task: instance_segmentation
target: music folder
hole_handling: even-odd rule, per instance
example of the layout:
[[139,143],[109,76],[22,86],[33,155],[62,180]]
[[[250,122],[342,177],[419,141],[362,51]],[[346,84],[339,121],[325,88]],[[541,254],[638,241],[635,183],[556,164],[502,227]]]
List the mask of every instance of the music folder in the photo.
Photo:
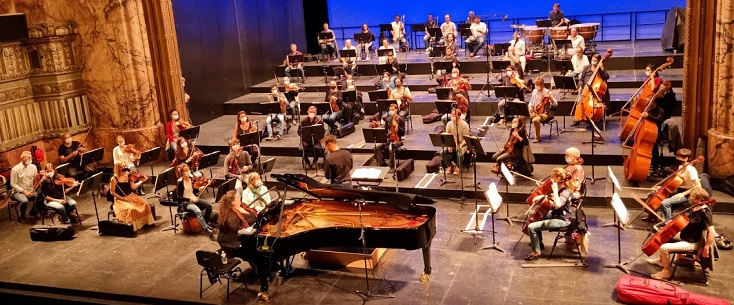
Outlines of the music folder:
[[304,61],[304,56],[303,54],[300,54],[296,55],[288,55],[288,61],[292,64],[303,63]]
[[356,49],[342,49],[344,50],[340,50],[339,53],[340,57],[345,58],[356,58]]
[[367,33],[357,33],[353,34],[354,41],[358,42],[359,43],[367,43],[371,42],[369,39],[369,34]]
[[394,51],[392,48],[389,48],[385,49],[378,49],[377,51],[378,57],[383,57],[387,56],[391,54],[394,55]]
[[333,32],[321,32],[318,34],[318,38],[321,40],[329,40],[334,38]]
[[348,90],[342,92],[342,96],[344,103],[352,103],[357,102],[357,94],[356,90]]

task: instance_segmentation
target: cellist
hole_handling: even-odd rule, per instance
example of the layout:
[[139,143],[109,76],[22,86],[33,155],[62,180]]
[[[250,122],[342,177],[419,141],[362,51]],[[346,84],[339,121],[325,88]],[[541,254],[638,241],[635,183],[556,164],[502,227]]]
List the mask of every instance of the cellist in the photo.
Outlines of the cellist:
[[241,144],[238,138],[231,138],[228,142],[230,150],[229,154],[225,158],[224,166],[225,176],[228,179],[238,177],[242,174],[249,173],[253,168],[253,167],[249,153],[245,150],[241,148]]
[[705,258],[709,256],[710,248],[714,241],[716,234],[713,223],[711,209],[707,204],[710,198],[708,192],[699,186],[690,189],[690,199],[693,205],[688,217],[690,221],[678,234],[669,241],[661,245],[658,251],[659,255],[657,259],[651,258],[647,260],[648,263],[654,265],[662,267],[662,271],[652,274],[651,278],[668,280],[671,276],[670,269],[670,251],[688,251],[697,250],[703,232],[706,232],[704,245],[700,255]]
[[571,222],[572,215],[570,210],[570,206],[572,191],[569,186],[570,179],[568,179],[567,173],[563,168],[557,167],[552,170],[550,177],[552,184],[552,189],[551,193],[544,195],[540,195],[533,199],[534,204],[538,204],[543,200],[549,200],[552,208],[543,220],[533,222],[528,225],[528,233],[531,242],[530,244],[532,252],[525,257],[525,260],[533,260],[538,258],[544,248],[542,241],[541,231],[562,228],[569,226]]
[[[605,69],[603,63],[600,63],[602,59],[602,55],[595,53],[592,57],[590,65],[584,67],[583,70],[579,76],[580,81],[579,84],[579,94],[583,94],[584,87],[590,80],[598,66],[598,74],[601,79],[605,82],[609,80],[609,75]],[[601,99],[603,100],[599,101],[607,105],[610,99],[608,88]],[[580,121],[575,121],[571,126],[578,126],[580,123]]]
[[[668,220],[672,218],[672,209],[683,205],[689,201],[688,197],[694,188],[700,188],[701,184],[697,170],[693,165],[688,163],[693,160],[693,154],[691,150],[686,148],[680,148],[676,153],[676,160],[679,164],[678,168],[683,169],[674,174],[677,175],[681,178],[683,182],[676,192],[670,197],[662,201],[661,205],[658,209],[663,219]],[[685,165],[685,169],[681,168]]]

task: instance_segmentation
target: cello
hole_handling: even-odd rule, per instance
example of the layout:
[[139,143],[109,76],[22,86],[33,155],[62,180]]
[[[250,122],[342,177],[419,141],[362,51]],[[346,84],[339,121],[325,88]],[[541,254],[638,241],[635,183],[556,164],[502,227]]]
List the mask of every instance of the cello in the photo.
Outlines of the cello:
[[686,227],[690,223],[690,219],[685,214],[697,206],[704,204],[711,205],[715,203],[715,198],[711,198],[708,200],[702,201],[687,208],[672,219],[661,229],[645,242],[641,249],[649,257],[659,250],[662,244],[667,242]]
[[612,56],[613,52],[611,49],[607,49],[607,54],[603,56],[589,79],[583,86],[582,92],[579,96],[575,108],[575,117],[577,121],[585,121],[589,120],[595,122],[603,118],[604,114],[604,107],[602,100],[607,90],[607,84],[599,75],[599,68],[603,62],[605,60]]
[[[674,61],[672,57],[668,57],[665,63],[659,66],[651,75],[647,77],[638,91],[642,91],[630,108],[629,115],[627,119],[620,129],[618,135],[620,140],[626,139],[633,132],[632,130],[639,118],[641,114],[648,107],[648,103],[652,100],[661,97],[654,92],[650,85],[650,81],[654,80],[655,75],[660,71],[666,69],[672,65]],[[667,82],[668,88],[664,90],[662,87],[658,89],[658,93],[667,91],[671,87],[670,82]]]
[[703,156],[700,156],[696,159],[691,161],[684,164],[675,172],[659,183],[660,188],[647,198],[646,203],[652,210],[657,210],[660,206],[663,200],[665,200],[683,184],[683,180],[680,176],[679,173],[686,169],[688,165],[691,165],[705,161]]
[[642,113],[647,112],[654,104],[656,100],[662,97],[672,86],[671,82],[666,80],[660,86],[659,90],[647,101],[645,106],[640,110],[638,110],[633,108],[624,124],[620,130],[620,140],[623,140],[623,145],[629,140],[630,136],[635,134],[639,124],[642,120]]
[[[528,236],[528,226],[533,223],[539,221],[543,220],[549,211],[553,209],[553,203],[549,199],[549,195],[552,191],[552,187],[553,183],[549,177],[546,181],[548,185],[546,194],[541,193],[540,195],[546,196],[540,200],[532,205],[531,206],[531,210],[533,205],[538,205],[532,215],[529,215],[526,219],[524,224],[522,228],[522,232]],[[557,185],[563,185],[573,177],[568,173],[566,173],[566,176],[559,181]],[[537,188],[540,189],[541,187]]]
[[[533,199],[538,196],[542,195],[547,194],[552,190],[552,183],[550,177],[551,176],[547,176],[540,184],[526,199],[526,203],[531,206],[533,205]],[[582,158],[577,158],[578,165],[583,165],[584,161]],[[565,170],[571,163],[564,168],[564,170]]]

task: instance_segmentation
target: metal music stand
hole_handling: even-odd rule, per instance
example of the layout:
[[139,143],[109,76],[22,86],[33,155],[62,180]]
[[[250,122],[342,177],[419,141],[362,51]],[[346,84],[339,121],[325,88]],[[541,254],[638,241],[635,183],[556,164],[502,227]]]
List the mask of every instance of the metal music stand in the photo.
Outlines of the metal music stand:
[[97,172],[97,166],[96,162],[102,160],[104,156],[104,147],[99,147],[99,148],[91,150],[81,154],[80,163],[80,165],[83,169],[86,165],[90,164],[93,164],[95,173]]
[[69,163],[64,163],[59,165],[55,168],[55,172],[58,174],[66,176],[69,176],[68,173],[70,165]]
[[549,19],[539,19],[535,21],[536,26],[539,28],[546,28],[553,27],[552,21]]
[[[325,135],[325,132],[323,124],[318,124],[310,126],[302,126],[301,131],[301,138],[302,142],[310,142],[314,158],[316,158],[317,154],[315,144],[321,142]],[[304,147],[303,152],[303,158],[305,158],[306,147]],[[306,168],[306,175],[308,175],[308,171]],[[318,168],[315,173],[318,174]]]
[[377,107],[379,112],[381,113],[385,112],[385,113],[389,111],[389,105],[392,104],[397,104],[397,101],[392,99],[380,99],[378,100],[377,101]]
[[[453,89],[449,87],[437,87],[436,90],[436,94],[437,100],[445,101],[450,100],[451,100],[451,94]],[[450,108],[449,111],[450,113]]]
[[428,33],[430,36],[430,37],[434,38],[436,42],[442,38],[442,32],[440,28],[436,27],[437,28],[428,28]]
[[[581,113],[586,117],[587,121],[591,124],[591,140],[582,142],[582,144],[591,144],[592,160],[595,156],[595,146],[598,144],[604,144],[604,140],[601,135],[601,131],[597,127],[591,118],[590,119],[585,113]],[[594,184],[598,180],[605,180],[607,177],[595,177],[595,165],[592,164],[592,177],[586,177],[586,179],[591,181],[591,184]]]
[[[443,115],[450,116],[451,110],[456,107],[456,103],[455,101],[447,100],[438,100],[434,102],[439,113]],[[439,89],[443,89],[441,88],[437,88],[436,92],[438,96]]]
[[[449,148],[456,148],[456,143],[453,135],[449,134],[439,133],[430,133],[429,135],[431,142],[433,146],[441,148],[441,151],[445,151]],[[441,182],[439,186],[442,186],[449,183],[455,183],[452,181],[448,181],[447,178],[446,169],[449,165],[443,164],[443,160],[442,163],[444,170],[444,177]]]
[[378,107],[376,102],[363,102],[364,113],[367,114],[373,114],[378,113]]
[[189,140],[198,138],[200,131],[200,126],[192,126],[192,127],[185,129],[179,131],[179,136],[185,138],[183,139]]
[[[566,49],[570,47],[568,46],[573,46],[571,40],[565,39],[560,39],[558,40],[552,40],[553,44],[556,49],[558,55],[562,58],[566,58],[567,56]],[[561,53],[557,50],[561,50],[564,52],[562,53]]]
[[138,166],[141,167],[149,163],[151,172],[151,176],[154,176],[153,163],[153,161],[157,160],[160,156],[162,149],[159,147],[155,147],[143,152],[142,151],[139,161]]
[[517,98],[518,92],[518,88],[515,86],[495,86],[495,96],[499,99],[504,99],[508,101],[509,103],[509,98],[513,99]]
[[[574,77],[570,76],[553,76],[553,81],[557,89],[564,90],[568,90],[567,92],[563,92],[561,98],[565,97],[568,91],[575,91],[577,87],[576,84],[576,80]],[[564,129],[565,127],[565,115],[564,117]]]
[[219,202],[224,195],[231,190],[235,190],[236,182],[238,178],[231,178],[220,185],[217,190],[215,197],[215,202]]
[[[176,183],[175,171],[175,167],[171,167],[158,174],[155,178],[154,187],[153,191],[157,197],[162,198],[161,196],[157,194],[158,191],[164,188],[166,189],[166,194],[170,194],[169,185]],[[170,204],[164,203],[164,200],[160,200],[160,204],[168,206],[171,223],[171,225],[167,227],[162,229],[161,232],[173,230],[174,234],[179,230],[175,224],[174,220],[174,216],[172,210],[172,206],[177,206],[177,204],[168,203]],[[172,197],[167,199],[172,200]]]
[[277,158],[273,157],[270,158],[261,163],[261,168],[260,166],[257,170],[258,174],[267,182],[267,178],[266,174],[270,172],[274,169],[274,165]]
[[[378,49],[377,52],[378,57],[386,57],[391,54],[394,56],[395,54],[395,50],[393,49],[387,48],[389,49]],[[387,65],[389,65],[388,63]]]
[[510,61],[508,60],[492,60],[492,67],[494,72],[499,72],[503,70],[510,65]]
[[505,117],[513,117],[522,116],[526,117],[526,118],[530,116],[529,111],[529,110],[526,103],[524,102],[507,101],[506,104],[506,110]]
[[273,97],[276,101],[272,101],[261,103],[260,102],[259,108],[260,112],[251,112],[254,114],[264,114],[266,115],[275,113],[276,114],[282,113],[281,112],[280,105],[281,104],[277,101],[277,97]]
[[611,202],[614,211],[613,215],[615,221],[611,224],[606,224],[602,226],[613,226],[617,227],[618,255],[618,261],[615,265],[610,264],[603,266],[606,268],[617,268],[629,275],[629,270],[626,266],[626,263],[622,263],[621,258],[621,230],[625,230],[625,225],[629,223],[629,212],[622,201],[618,193],[616,193],[620,190],[619,183],[611,169],[608,165],[608,172],[609,178],[613,181],[612,186],[612,192],[613,194]]
[[345,91],[342,91],[342,98],[344,103],[356,103],[357,101],[357,91],[355,90],[349,90]]
[[369,40],[369,34],[367,33],[354,33],[353,36],[354,41],[360,44],[364,43],[368,43],[372,41]]
[[[491,212],[492,230],[492,245],[481,248],[482,250],[487,249],[494,249],[503,253],[507,252],[502,248],[499,245],[496,241],[495,220],[495,215],[499,209],[502,203],[503,199],[499,194],[495,183],[493,181],[489,187],[485,194],[486,199],[489,204],[489,212]],[[486,211],[485,214],[485,218],[482,223],[486,222]],[[478,213],[478,209],[477,211],[474,213]]]
[[378,77],[378,78],[383,74],[388,71],[391,75],[395,73],[391,64],[376,64],[375,66],[375,70]]
[[[96,195],[94,191],[95,187],[99,186],[101,177],[103,172],[99,172],[82,181],[78,188],[76,195],[78,197],[91,191],[91,195],[95,209],[95,213],[97,220],[98,225],[99,223],[99,217],[98,210],[96,202]],[[79,224],[81,225],[82,220],[79,216]],[[95,227],[91,229],[96,229]]]
[[219,160],[220,152],[218,151],[214,151],[214,152],[207,154],[203,155],[200,160],[200,162],[198,170],[209,168],[210,172],[210,178],[214,178],[213,177],[212,167],[217,165]]
[[387,129],[379,127],[377,128],[364,128],[362,129],[364,140],[365,138],[365,143],[373,143],[373,149],[377,151],[377,144],[387,144],[388,142]]
[[308,108],[310,108],[310,106],[315,106],[317,113],[315,113],[319,116],[329,112],[330,110],[330,104],[326,102],[301,102],[301,107],[300,109],[301,115],[307,115],[308,113]]
[[435,46],[437,47],[433,47],[429,53],[429,57],[434,58],[441,58],[445,56],[446,54],[446,46]]
[[[461,231],[464,233],[468,233],[474,236],[474,241],[476,246],[478,235],[481,235],[484,230],[480,226],[478,213],[479,209],[478,197],[476,193],[480,189],[477,182],[476,157],[479,154],[485,155],[486,154],[481,146],[480,139],[476,137],[466,137],[463,139],[467,142],[467,147],[471,153],[471,161],[473,165],[473,169],[474,173],[473,177],[474,183],[475,210],[473,214],[474,215],[475,225],[473,229],[465,229]],[[457,154],[459,153],[457,150]]]
[[340,57],[345,58],[356,58],[356,50],[352,49],[342,49],[344,50],[339,50],[339,53]]
[[[565,71],[573,70],[573,65],[570,59],[566,59],[568,60],[557,60],[553,61],[552,66],[552,71],[559,71],[563,76]],[[555,81],[555,77],[554,75],[554,79]],[[556,82],[556,86],[557,88],[557,84]]]
[[495,43],[494,46],[494,53],[493,51],[492,55],[504,55],[508,50],[511,45],[510,43]]
[[287,55],[289,63],[293,64],[297,64],[305,62],[304,61],[304,55],[302,54],[298,54],[300,55]]
[[376,101],[380,99],[388,99],[388,94],[386,89],[381,89],[383,90],[378,90],[368,91],[368,96],[370,101]]

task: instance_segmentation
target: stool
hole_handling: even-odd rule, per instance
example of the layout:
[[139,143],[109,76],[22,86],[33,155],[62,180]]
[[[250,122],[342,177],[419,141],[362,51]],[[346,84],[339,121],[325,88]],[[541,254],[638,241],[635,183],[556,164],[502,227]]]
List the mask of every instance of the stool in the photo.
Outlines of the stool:
[[58,214],[55,209],[48,207],[44,207],[42,211],[40,213],[41,219],[41,223],[42,225],[45,224],[45,218],[48,217],[51,221],[52,224],[55,224],[53,217],[58,215]]
[[[718,259],[718,249],[715,243],[709,248],[710,267],[706,265],[706,263],[702,262],[701,258],[687,258],[690,257],[694,257],[698,254],[697,250],[689,251],[670,251],[671,258],[670,260],[673,267],[670,278],[667,280],[672,280],[675,273],[679,264],[676,259],[677,257],[678,260],[691,259],[695,262],[699,263],[703,277],[704,283],[708,287],[708,280],[707,269],[713,270],[714,261]],[[679,257],[680,256],[686,256],[684,257]]]
[[20,207],[19,209],[20,204],[17,200],[10,199],[7,206],[8,206],[8,219],[12,221],[12,214],[14,210],[15,215],[14,217],[19,221],[17,222],[22,222],[20,218]]
[[558,122],[556,118],[553,118],[543,123],[540,124],[544,126],[546,125],[550,125],[549,134],[549,138],[552,138],[553,130],[553,126],[555,123],[556,131],[556,135],[559,136],[560,136],[560,134]]

